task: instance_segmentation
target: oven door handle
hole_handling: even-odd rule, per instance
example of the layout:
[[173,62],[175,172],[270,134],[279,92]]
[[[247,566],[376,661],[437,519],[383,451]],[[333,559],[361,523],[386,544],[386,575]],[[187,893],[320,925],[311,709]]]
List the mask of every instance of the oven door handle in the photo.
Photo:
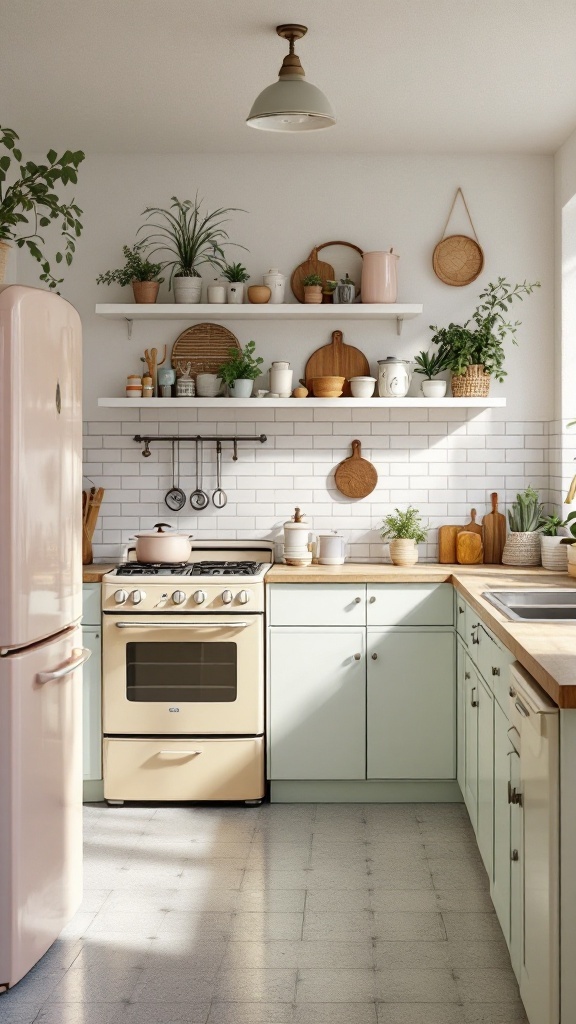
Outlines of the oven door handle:
[[248,627],[248,622],[235,622],[223,621],[218,623],[214,623],[196,622],[192,623],[176,622],[116,622],[115,627],[122,629],[136,629],[140,628],[167,629],[216,629],[229,628],[239,629]]
[[161,755],[170,755],[184,757],[200,756],[203,752],[202,750],[160,750],[159,753]]

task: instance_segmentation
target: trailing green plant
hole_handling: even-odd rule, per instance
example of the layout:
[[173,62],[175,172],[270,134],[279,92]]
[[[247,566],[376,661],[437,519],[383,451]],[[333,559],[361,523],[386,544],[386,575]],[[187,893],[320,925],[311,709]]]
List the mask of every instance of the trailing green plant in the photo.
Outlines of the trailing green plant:
[[422,351],[415,356],[414,361],[415,365],[414,372],[421,374],[428,380],[431,380],[448,367],[446,367],[444,358],[439,352],[431,354],[425,351]]
[[525,491],[517,494],[516,500],[508,511],[508,519],[510,532],[537,532],[543,524],[543,506],[540,502],[538,492],[529,485]]
[[[220,208],[208,213],[201,212],[202,201],[196,195],[195,200],[180,200],[173,195],[170,208],[147,207],[143,213],[147,221],[137,232],[147,232],[143,240],[145,245],[150,247],[150,255],[163,252],[169,255],[162,263],[162,269],[170,268],[169,285],[170,290],[174,276],[200,277],[199,268],[206,264],[223,272],[227,264],[223,246],[238,245],[229,241],[229,236],[224,226],[230,220],[225,215],[232,212],[246,212],[233,208]],[[155,216],[160,220],[152,220]]]
[[152,281],[162,283],[164,279],[159,276],[162,269],[162,264],[149,262],[144,256],[146,245],[142,243],[136,243],[133,247],[123,246],[122,250],[125,260],[124,267],[101,274],[96,279],[97,284],[103,283],[108,285],[116,283],[123,287],[128,285],[135,281],[143,282]]
[[262,357],[254,357],[255,343],[252,339],[242,351],[233,346],[229,350],[229,359],[217,370],[217,375],[229,386],[239,379],[255,380],[261,373],[260,368],[264,361]]
[[389,514],[384,518],[380,534],[383,539],[412,539],[417,543],[423,543],[427,538],[428,528],[423,526],[420,515],[415,507],[409,505],[406,510],[395,509],[395,514]]
[[243,283],[249,280],[250,276],[243,265],[238,263],[224,265],[223,276],[231,283],[236,282]]
[[312,286],[322,286],[323,282],[321,276],[316,273],[311,273],[304,277],[301,284],[305,287]]
[[[63,280],[52,275],[50,263],[44,252],[45,240],[38,230],[61,218],[60,232],[65,242],[63,250],[55,253],[55,263],[64,261],[68,267],[72,262],[76,246],[76,239],[80,237],[83,227],[80,218],[82,211],[73,200],[66,202],[60,199],[55,190],[57,185],[77,184],[77,169],[85,157],[83,152],[66,150],[60,157],[53,148],[46,154],[46,163],[37,164],[30,160],[22,162],[22,153],[16,144],[20,138],[14,130],[0,126],[0,143],[11,155],[5,154],[0,157],[0,240],[6,242],[15,241],[18,248],[26,247],[41,266],[40,280],[45,282],[50,289],[55,289]],[[7,186],[6,181],[12,165],[12,157],[18,162],[19,166],[16,178]],[[32,230],[28,234],[25,226],[31,222]]]
[[534,289],[541,286],[539,282],[531,283],[525,282],[512,286],[504,277],[499,277],[495,283],[489,283],[479,297],[480,301],[469,320],[462,325],[450,324],[446,329],[431,325],[430,329],[435,332],[431,342],[438,346],[438,351],[444,360],[446,369],[450,369],[454,375],[464,374],[468,365],[483,365],[486,373],[502,382],[507,373],[503,368],[505,358],[504,343],[508,338],[517,345],[516,333],[521,321],[509,322],[504,315],[513,301],[523,300],[523,296],[531,294]]

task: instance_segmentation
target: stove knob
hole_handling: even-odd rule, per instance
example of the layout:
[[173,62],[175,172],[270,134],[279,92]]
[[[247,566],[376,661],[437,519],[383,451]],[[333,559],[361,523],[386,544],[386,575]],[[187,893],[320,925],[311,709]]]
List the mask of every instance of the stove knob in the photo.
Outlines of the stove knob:
[[131,596],[133,604],[138,604],[142,602],[142,600],[146,598],[146,593],[143,591],[137,589],[137,590],[132,591]]
[[175,590],[172,595],[172,600],[175,604],[179,605],[183,604],[186,600],[186,593],[180,590]]
[[115,592],[114,597],[116,603],[119,604],[125,603],[128,598],[128,594],[126,590],[120,589]]
[[247,590],[241,590],[238,595],[238,598],[241,604],[247,604],[252,596],[252,592]]
[[222,592],[222,602],[227,605],[231,603],[233,598],[232,592],[228,588]]
[[201,590],[194,591],[193,598],[196,604],[203,604],[206,600],[206,596],[207,596],[205,592]]

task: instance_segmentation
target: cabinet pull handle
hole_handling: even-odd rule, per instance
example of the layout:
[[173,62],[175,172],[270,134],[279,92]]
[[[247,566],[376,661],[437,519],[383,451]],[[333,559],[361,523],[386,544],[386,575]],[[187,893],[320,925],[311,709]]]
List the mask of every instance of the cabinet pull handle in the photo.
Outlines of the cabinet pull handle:
[[354,653],[354,660],[356,661],[360,661],[361,657],[361,655],[360,653],[356,653],[355,655]]
[[474,695],[476,691],[476,687],[471,688],[471,706],[474,707],[478,707],[479,703],[478,701],[474,699]]
[[471,677],[471,673],[469,672],[465,672],[464,678],[467,680],[469,680]]
[[514,688],[511,685],[509,688],[509,695],[512,699],[513,698],[516,696],[516,692]]
[[515,703],[515,707],[521,715],[523,717],[529,717],[529,712],[526,708],[517,697]]
[[354,600],[354,603],[359,604],[357,603],[361,603],[361,599],[360,597],[356,597]]
[[522,806],[523,803],[522,794],[512,787],[510,782],[508,780],[508,803],[517,805]]
[[519,861],[519,853],[517,849],[515,849],[511,851],[511,861],[515,862]]
[[492,666],[492,676],[495,677],[499,677],[500,675],[500,669],[501,668]]
[[374,652],[371,656],[373,661],[377,660],[378,656],[377,653]]
[[459,614],[464,614],[465,610],[463,607],[459,606],[458,605],[458,610]]
[[375,603],[376,599],[376,597],[375,596],[371,596],[369,599],[369,603],[371,604]]

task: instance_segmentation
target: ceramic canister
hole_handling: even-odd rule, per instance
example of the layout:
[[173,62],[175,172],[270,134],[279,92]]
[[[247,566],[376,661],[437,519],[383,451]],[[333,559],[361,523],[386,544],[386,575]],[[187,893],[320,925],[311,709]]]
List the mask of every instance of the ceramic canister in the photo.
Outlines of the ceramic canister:
[[277,393],[281,397],[290,397],[292,391],[293,373],[289,363],[273,363],[269,371],[269,390],[273,393]]
[[318,560],[319,564],[332,565],[344,564],[345,558],[345,541],[343,537],[335,532],[328,534],[318,534]]
[[269,302],[273,304],[283,303],[285,298],[285,287],[286,277],[279,272],[278,268],[271,268],[263,277],[263,284],[270,288],[271,294]]
[[397,262],[399,257],[391,250],[387,252],[364,252],[363,259],[361,285],[362,303],[395,303],[397,299]]

